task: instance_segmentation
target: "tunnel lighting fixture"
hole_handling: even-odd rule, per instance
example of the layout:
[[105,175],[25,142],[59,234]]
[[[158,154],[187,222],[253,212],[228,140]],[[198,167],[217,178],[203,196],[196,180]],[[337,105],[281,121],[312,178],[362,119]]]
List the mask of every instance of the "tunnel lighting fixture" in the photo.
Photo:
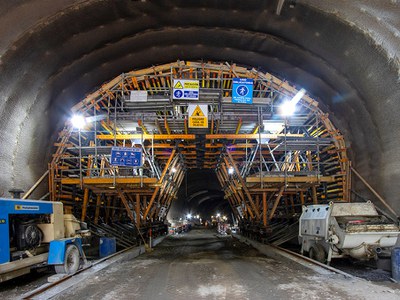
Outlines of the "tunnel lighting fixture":
[[191,219],[192,217],[193,216],[189,213],[186,215],[187,219]]
[[228,170],[228,174],[231,175],[234,173],[234,168],[232,167],[231,166]]
[[269,120],[263,122],[264,127],[264,131],[272,134],[276,134],[282,132],[284,128],[284,122],[282,121]]
[[295,112],[297,103],[298,103],[305,94],[305,89],[301,89],[301,90],[297,92],[297,93],[290,101],[286,101],[281,104],[280,109],[280,114],[284,115],[285,116],[290,116],[294,114]]
[[86,125],[86,120],[84,116],[80,115],[73,115],[71,119],[71,123],[74,128],[81,129]]

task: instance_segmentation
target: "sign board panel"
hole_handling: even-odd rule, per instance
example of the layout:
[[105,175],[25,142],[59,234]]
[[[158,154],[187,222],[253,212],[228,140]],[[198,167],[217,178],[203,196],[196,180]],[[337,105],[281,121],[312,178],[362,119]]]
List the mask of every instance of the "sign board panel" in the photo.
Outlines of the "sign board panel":
[[237,103],[252,104],[253,100],[253,79],[243,78],[233,78],[232,97],[232,103]]
[[173,79],[173,99],[178,100],[198,100],[199,98],[199,82],[200,81],[196,80],[195,80]]
[[189,124],[189,128],[208,128],[208,105],[204,104],[194,105],[196,104],[190,104],[188,107]]
[[138,148],[115,147],[114,147],[112,147],[111,152],[111,165],[116,166],[138,167],[142,166],[142,149]]
[[148,98],[148,94],[147,91],[131,91],[130,93],[130,97],[129,102],[147,102]]

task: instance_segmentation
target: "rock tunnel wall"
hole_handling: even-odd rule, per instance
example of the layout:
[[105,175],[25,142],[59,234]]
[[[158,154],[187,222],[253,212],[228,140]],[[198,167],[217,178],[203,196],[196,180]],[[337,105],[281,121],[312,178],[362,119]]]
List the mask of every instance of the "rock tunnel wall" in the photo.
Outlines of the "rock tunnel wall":
[[32,0],[28,1],[2,1],[0,6],[0,108],[2,133],[0,137],[0,160],[2,167],[0,178],[0,193],[7,197],[7,190],[12,187],[29,188],[44,172],[53,150],[52,146],[69,113],[70,108],[87,94],[121,73],[158,64],[181,60],[229,61],[265,70],[305,88],[321,101],[322,108],[329,113],[335,124],[344,133],[354,165],[377,190],[400,212],[400,122],[399,53],[400,1],[369,1],[319,0],[285,1],[280,15],[275,14],[278,1],[102,1]]

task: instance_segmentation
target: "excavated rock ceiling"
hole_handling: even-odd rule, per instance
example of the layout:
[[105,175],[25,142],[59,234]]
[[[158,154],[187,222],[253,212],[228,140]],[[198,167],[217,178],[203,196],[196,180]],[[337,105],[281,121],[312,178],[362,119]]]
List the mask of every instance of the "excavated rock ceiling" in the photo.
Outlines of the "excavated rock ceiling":
[[353,0],[321,0],[284,1],[280,14],[276,14],[279,1],[186,1],[144,1],[92,0],[86,1],[60,0],[0,1],[0,110],[1,115],[0,160],[2,167],[0,186],[4,197],[10,187],[28,188],[37,180],[46,168],[52,152],[52,145],[69,112],[70,107],[102,84],[123,72],[178,60],[227,61],[267,71],[303,87],[321,101],[323,109],[329,113],[336,125],[345,135],[354,165],[379,192],[399,210],[400,180],[400,90],[399,86],[400,20],[400,2],[396,0]]

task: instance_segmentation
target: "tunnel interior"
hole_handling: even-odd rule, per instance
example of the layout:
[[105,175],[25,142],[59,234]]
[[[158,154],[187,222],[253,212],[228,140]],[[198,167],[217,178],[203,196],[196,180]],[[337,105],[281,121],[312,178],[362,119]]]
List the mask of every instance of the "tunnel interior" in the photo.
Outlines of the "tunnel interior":
[[[126,72],[167,64],[176,60],[204,62],[225,62],[268,72],[299,88],[305,88],[345,138],[348,155],[354,166],[398,213],[399,207],[398,201],[400,172],[399,147],[399,95],[399,8],[398,1],[323,1],[284,1],[283,7],[279,8],[279,1],[226,2],[210,1],[195,2],[191,1],[57,1],[47,2],[36,1],[14,1],[1,4],[0,32],[3,38],[0,44],[1,123],[2,127],[0,159],[4,167],[0,179],[3,195],[7,196],[7,189],[14,187],[29,189],[48,167],[57,148],[54,144],[60,138],[59,134],[70,117],[72,108],[111,79]],[[213,204],[222,202],[221,189],[212,183],[192,188],[204,177],[212,178],[203,169],[188,172],[180,194],[186,196],[201,209],[215,209]],[[358,180],[352,184],[367,199],[373,197]],[[47,193],[47,186],[35,194],[38,199]]]

